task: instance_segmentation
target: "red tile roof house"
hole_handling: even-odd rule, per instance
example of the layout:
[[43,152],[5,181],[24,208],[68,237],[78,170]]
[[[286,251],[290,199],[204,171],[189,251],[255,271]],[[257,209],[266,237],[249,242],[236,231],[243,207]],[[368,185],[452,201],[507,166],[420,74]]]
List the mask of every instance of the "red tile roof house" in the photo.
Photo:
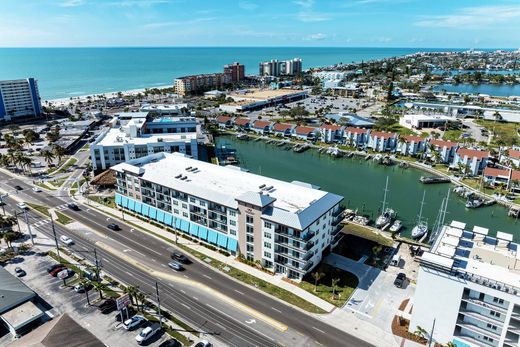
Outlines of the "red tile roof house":
[[222,128],[230,128],[232,125],[232,118],[229,116],[221,115],[216,118],[216,121],[219,127]]
[[245,130],[250,129],[250,123],[251,123],[249,118],[236,118],[234,121],[235,128],[239,130]]
[[483,173],[484,181],[492,186],[496,186],[500,184],[504,184],[509,187],[509,183],[512,170],[508,169],[501,168],[497,168],[485,167]]
[[368,140],[368,136],[369,132],[367,129],[354,127],[347,127],[344,131],[344,142],[350,145],[352,145],[359,148],[363,148],[367,146]]
[[437,151],[440,155],[440,162],[447,164],[451,162],[455,155],[456,151],[458,147],[458,143],[448,141],[432,139],[430,142],[430,146],[427,147],[427,153],[431,158],[431,151]]
[[304,126],[297,126],[294,130],[293,136],[300,139],[307,140],[314,140],[316,136],[316,134],[318,130],[316,128]]
[[270,132],[271,130],[272,122],[260,120],[257,120],[253,122],[253,125],[251,129],[255,132],[260,134],[264,134]]
[[512,164],[518,167],[520,167],[520,150],[512,148],[508,150],[500,156],[500,162],[505,165],[509,165]]
[[321,133],[322,141],[328,143],[336,142],[340,142],[342,140],[343,136],[344,127],[336,125],[324,124],[322,124],[319,129],[320,133]]
[[395,151],[397,144],[397,134],[393,133],[377,131],[371,131],[368,138],[368,147],[376,151],[382,152],[389,151]]
[[287,123],[275,123],[272,128],[272,132],[276,135],[283,136],[291,136],[294,130],[295,126],[295,125]]
[[425,151],[426,147],[427,140],[423,137],[408,135],[410,136],[400,136],[398,140],[396,151],[397,152],[403,155],[415,155],[422,151]]
[[510,191],[514,193],[520,193],[520,170],[513,170],[511,174],[510,185]]
[[491,152],[465,148],[459,148],[456,152],[453,163],[449,166],[455,169],[459,167],[459,163],[465,165],[467,169],[465,173],[467,175],[474,176],[479,174],[487,165],[488,160]]

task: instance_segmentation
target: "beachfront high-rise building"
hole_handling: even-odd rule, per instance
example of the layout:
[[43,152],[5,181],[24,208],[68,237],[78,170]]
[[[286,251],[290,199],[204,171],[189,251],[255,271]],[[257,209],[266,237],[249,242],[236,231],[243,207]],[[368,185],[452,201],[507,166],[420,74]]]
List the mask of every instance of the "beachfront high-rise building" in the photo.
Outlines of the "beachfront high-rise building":
[[302,60],[299,58],[295,58],[291,60],[279,61],[275,59],[270,61],[264,62],[259,63],[259,76],[271,76],[275,77],[282,76],[293,76],[301,73],[302,69]]
[[179,230],[192,237],[235,255],[242,255],[250,261],[259,261],[265,268],[293,279],[300,279],[318,265],[325,251],[341,237],[341,196],[319,190],[312,185],[299,182],[286,182],[254,174],[229,166],[224,167],[188,158],[181,154],[158,153],[111,167],[116,173],[117,188],[115,202],[118,206]]
[[149,112],[128,112],[120,114],[112,120],[112,127],[102,132],[90,146],[90,153],[93,170],[97,172],[107,169],[119,163],[164,151],[169,153],[178,152],[197,158],[198,154],[198,142],[202,140],[199,134],[196,118],[190,116],[182,117],[165,117],[153,118],[149,116]]
[[464,223],[453,221],[450,225],[444,226],[439,233],[429,251],[422,253],[409,330],[413,332],[419,327],[428,331],[428,335],[432,335],[434,342],[444,345],[451,341],[458,346],[501,346],[510,347],[519,345],[520,331],[520,260],[520,249],[518,244],[512,242],[514,235],[501,232],[497,232],[495,237],[488,236],[489,229],[476,226],[469,231]]
[[234,64],[230,64],[224,65],[224,74],[226,74],[230,76],[231,83],[237,83],[244,79],[245,77],[245,67],[244,65],[237,62],[232,63]]
[[206,91],[210,89],[217,88],[222,88],[227,85],[231,84],[231,77],[229,74],[219,73],[215,73],[209,74],[194,75],[177,78],[175,81],[175,85],[176,93],[183,95],[200,92]]
[[16,118],[27,117],[37,117],[42,115],[41,102],[37,82],[34,78],[26,78],[28,79],[10,80],[6,80],[0,81],[0,121],[9,121]]

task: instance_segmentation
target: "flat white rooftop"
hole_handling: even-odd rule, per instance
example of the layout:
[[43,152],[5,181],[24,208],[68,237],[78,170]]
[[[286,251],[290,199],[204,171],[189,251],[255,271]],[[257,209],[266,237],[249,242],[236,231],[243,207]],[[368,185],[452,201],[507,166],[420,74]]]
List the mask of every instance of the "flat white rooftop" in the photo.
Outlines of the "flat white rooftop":
[[[313,221],[341,201],[343,197],[323,191],[243,171],[195,160],[178,153],[171,154],[165,153],[159,153],[114,166],[113,170],[122,171],[129,166],[137,166],[144,170],[141,178],[167,187],[233,208],[238,208],[237,198],[243,201],[255,201],[270,202],[274,200],[273,209],[270,214],[275,220],[288,219],[286,225],[298,227]],[[283,213],[295,214],[299,217],[297,221]],[[262,190],[263,194],[259,194]]]
[[167,111],[176,110],[174,111],[180,110],[184,108],[188,109],[188,104],[186,103],[178,103],[176,104],[145,104],[141,106],[140,111],[147,112],[155,110],[162,111]]
[[144,145],[162,142],[188,142],[193,139],[197,139],[197,132],[187,133],[163,134],[148,134],[138,137],[133,138],[128,136],[118,128],[110,128],[104,135],[100,135],[101,139],[98,138],[98,141],[94,145],[107,146],[119,146],[125,144]]

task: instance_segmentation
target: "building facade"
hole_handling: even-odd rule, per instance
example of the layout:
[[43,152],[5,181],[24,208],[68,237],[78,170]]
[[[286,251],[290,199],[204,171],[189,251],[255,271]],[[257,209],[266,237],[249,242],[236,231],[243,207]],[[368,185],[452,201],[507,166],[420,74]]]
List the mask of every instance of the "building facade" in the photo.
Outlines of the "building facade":
[[26,78],[28,79],[12,80],[6,80],[0,81],[0,121],[10,121],[17,118],[26,117],[38,117],[42,115],[42,110],[37,81],[33,78]]
[[180,103],[176,104],[145,104],[140,107],[140,112],[147,112],[151,115],[155,116],[170,117],[185,116],[189,116],[190,114],[189,108],[188,104],[184,103]]
[[233,83],[237,83],[241,81],[245,78],[245,67],[244,65],[237,62],[232,63],[234,64],[230,64],[224,65],[224,74],[226,74],[230,76],[230,82]]
[[299,58],[295,58],[291,60],[281,61],[274,59],[270,61],[264,62],[259,63],[259,76],[271,76],[276,77],[285,75],[288,76],[293,76],[298,74],[302,72],[302,60]]
[[113,123],[113,127],[102,132],[90,147],[91,160],[94,172],[99,172],[109,168],[119,163],[156,153],[163,152],[172,153],[177,151],[198,159],[198,126],[195,117],[174,117],[150,118],[147,112],[136,112],[134,113],[120,113]]
[[176,92],[181,95],[187,95],[193,93],[201,92],[212,89],[217,88],[222,88],[227,85],[231,84],[231,77],[229,74],[219,73],[215,73],[211,74],[206,74],[194,75],[177,78],[174,83]]
[[520,335],[520,276],[518,271],[517,260],[520,255],[518,245],[512,242],[513,235],[499,232],[493,237],[488,235],[489,230],[478,226],[473,227],[472,231],[466,229],[466,224],[454,221],[449,225],[443,226],[431,248],[421,256],[420,264],[410,326],[412,332],[419,327],[425,329],[434,342],[444,345],[450,342],[458,346],[503,346],[507,347],[518,346]]
[[323,253],[340,238],[341,204],[343,197],[313,188],[309,185],[295,182],[290,183],[246,172],[234,167],[224,167],[192,159],[180,154],[158,153],[111,167],[116,172],[117,190],[115,201],[118,206],[179,230],[190,236],[235,255],[241,255],[251,261],[257,261],[265,268],[293,279],[299,280],[319,263]]

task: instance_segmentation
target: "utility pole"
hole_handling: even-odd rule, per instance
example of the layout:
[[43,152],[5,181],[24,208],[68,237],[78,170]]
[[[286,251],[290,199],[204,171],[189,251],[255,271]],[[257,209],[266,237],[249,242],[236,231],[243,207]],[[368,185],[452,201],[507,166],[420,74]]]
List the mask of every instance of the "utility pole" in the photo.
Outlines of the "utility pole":
[[99,276],[100,272],[99,267],[99,263],[98,261],[96,248],[94,248],[95,265],[96,267],[96,278],[97,282],[100,282],[100,278]]
[[18,216],[16,210],[14,210],[13,213],[14,217],[15,215],[17,225],[18,227],[18,232],[22,232],[21,231],[19,223]]
[[159,292],[158,283],[156,280],[155,284],[156,290],[156,297],[158,305],[158,310],[160,326],[162,327],[162,319],[161,310],[160,301]]
[[58,241],[56,233],[54,224],[52,214],[51,217],[51,225],[54,237],[58,259],[61,260],[61,256],[60,255]]
[[174,223],[173,227],[175,234],[175,244],[178,244],[178,235],[176,227],[177,218],[175,216],[174,218]]
[[32,245],[34,246],[34,242],[32,233],[29,221],[27,215],[27,211],[28,210],[24,209],[24,218],[28,228],[28,230],[30,237]]
[[121,209],[122,215],[123,222],[125,220],[124,211],[125,210]]
[[0,196],[0,203],[2,208],[2,212],[5,217],[5,204],[3,200],[3,198],[4,197]]
[[433,335],[435,327],[435,323],[436,319],[434,317],[432,328],[428,341],[428,347],[432,347],[431,346],[433,339]]

